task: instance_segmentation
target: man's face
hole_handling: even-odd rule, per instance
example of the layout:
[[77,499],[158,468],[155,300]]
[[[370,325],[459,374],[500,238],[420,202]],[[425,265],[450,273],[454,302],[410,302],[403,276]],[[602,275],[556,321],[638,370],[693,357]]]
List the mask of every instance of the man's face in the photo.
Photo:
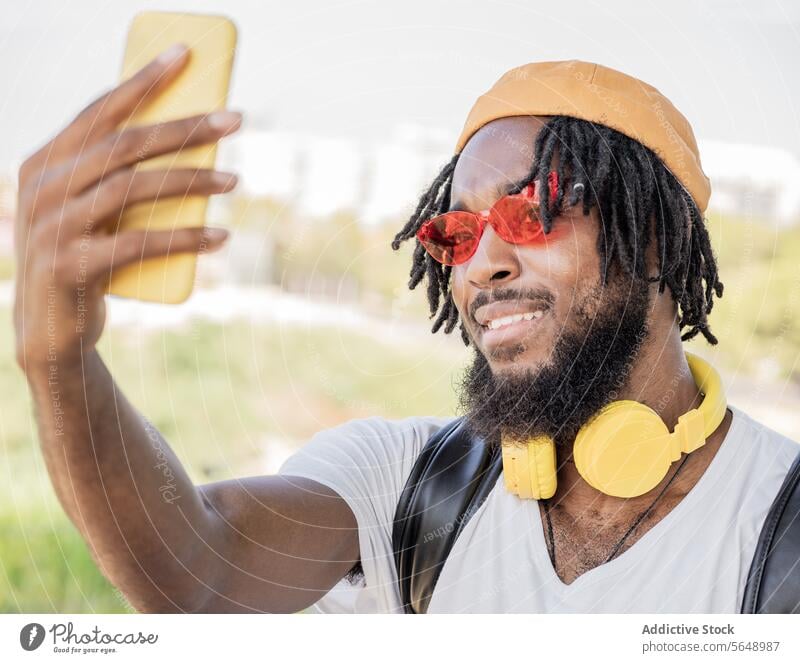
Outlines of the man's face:
[[[462,400],[477,431],[487,435],[501,426],[513,437],[525,438],[532,434],[548,434],[560,441],[571,441],[578,429],[623,386],[633,359],[647,332],[648,293],[615,270],[606,286],[601,285],[598,246],[599,217],[596,209],[584,217],[580,208],[566,209],[555,221],[546,242],[535,245],[514,245],[503,240],[487,225],[476,252],[468,262],[452,267],[452,296],[476,349],[475,359],[464,378]],[[534,141],[546,118],[516,117],[494,120],[474,135],[461,154],[454,175],[450,209],[476,212],[488,208],[514,184],[522,180],[530,171]],[[489,321],[531,311],[536,316],[490,330]]]

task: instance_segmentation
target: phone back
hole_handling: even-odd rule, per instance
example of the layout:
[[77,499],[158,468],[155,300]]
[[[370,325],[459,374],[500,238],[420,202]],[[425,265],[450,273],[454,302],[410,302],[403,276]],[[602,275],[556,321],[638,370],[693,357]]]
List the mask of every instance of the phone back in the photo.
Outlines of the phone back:
[[[182,43],[191,49],[189,62],[175,80],[155,98],[143,104],[122,126],[155,125],[153,134],[156,138],[158,123],[193,115],[204,114],[225,108],[236,42],[236,29],[233,23],[224,17],[163,12],[142,12],[135,17],[129,32],[121,80],[126,79],[175,43]],[[177,253],[166,257],[149,259],[132,264],[115,271],[106,287],[109,294],[155,302],[180,303],[188,298],[194,285],[197,255],[189,253]],[[138,229],[161,230],[204,225],[208,196],[186,196],[136,204],[125,210],[120,219],[118,230]],[[216,154],[216,144],[192,148],[142,161],[137,167],[143,169],[189,168],[213,168]]]

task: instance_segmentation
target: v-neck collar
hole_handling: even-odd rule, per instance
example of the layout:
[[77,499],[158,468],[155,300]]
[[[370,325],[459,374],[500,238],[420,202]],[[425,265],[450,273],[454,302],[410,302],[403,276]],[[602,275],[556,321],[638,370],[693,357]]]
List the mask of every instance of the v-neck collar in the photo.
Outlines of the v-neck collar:
[[743,424],[743,413],[729,403],[728,408],[732,414],[732,420],[725,437],[712,460],[696,483],[678,504],[665,516],[639,538],[636,542],[614,558],[581,574],[570,584],[565,584],[555,571],[549,555],[538,500],[521,500],[522,506],[521,512],[529,523],[527,530],[535,555],[535,562],[547,576],[550,585],[556,587],[560,593],[567,594],[623,572],[630,568],[645,554],[650,550],[652,542],[665,534],[684,514],[702,503],[707,492],[725,472],[729,464],[735,456],[740,440],[740,429]]

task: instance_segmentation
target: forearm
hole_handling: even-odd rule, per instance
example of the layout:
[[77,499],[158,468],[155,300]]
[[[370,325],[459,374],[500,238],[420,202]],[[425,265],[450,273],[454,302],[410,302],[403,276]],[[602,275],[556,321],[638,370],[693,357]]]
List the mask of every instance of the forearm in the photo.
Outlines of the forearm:
[[62,366],[54,362],[28,373],[44,458],[61,503],[88,543],[101,569],[130,599],[136,607],[145,610],[196,610],[205,594],[203,574],[210,568],[204,559],[213,543],[214,519],[188,475],[158,431],[127,400],[95,350],[86,353],[83,362]]

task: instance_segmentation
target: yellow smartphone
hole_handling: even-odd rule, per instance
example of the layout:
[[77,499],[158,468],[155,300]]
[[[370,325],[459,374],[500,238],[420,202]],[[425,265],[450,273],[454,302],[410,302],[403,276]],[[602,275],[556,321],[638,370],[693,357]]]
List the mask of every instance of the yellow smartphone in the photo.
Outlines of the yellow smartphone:
[[[189,62],[172,83],[154,99],[136,111],[122,126],[146,125],[225,109],[237,37],[235,25],[226,17],[183,13],[144,12],[135,16],[129,31],[121,78],[125,80],[175,43],[182,43],[190,49]],[[194,286],[197,254],[177,253],[172,255],[140,261],[115,271],[108,282],[106,292],[118,296],[162,303],[180,303],[188,298]],[[125,210],[119,221],[118,230],[144,229],[151,230],[168,230],[181,227],[205,225],[208,196],[186,196],[136,204]],[[214,168],[216,144],[187,149],[147,160],[136,165],[140,169],[189,168]]]

